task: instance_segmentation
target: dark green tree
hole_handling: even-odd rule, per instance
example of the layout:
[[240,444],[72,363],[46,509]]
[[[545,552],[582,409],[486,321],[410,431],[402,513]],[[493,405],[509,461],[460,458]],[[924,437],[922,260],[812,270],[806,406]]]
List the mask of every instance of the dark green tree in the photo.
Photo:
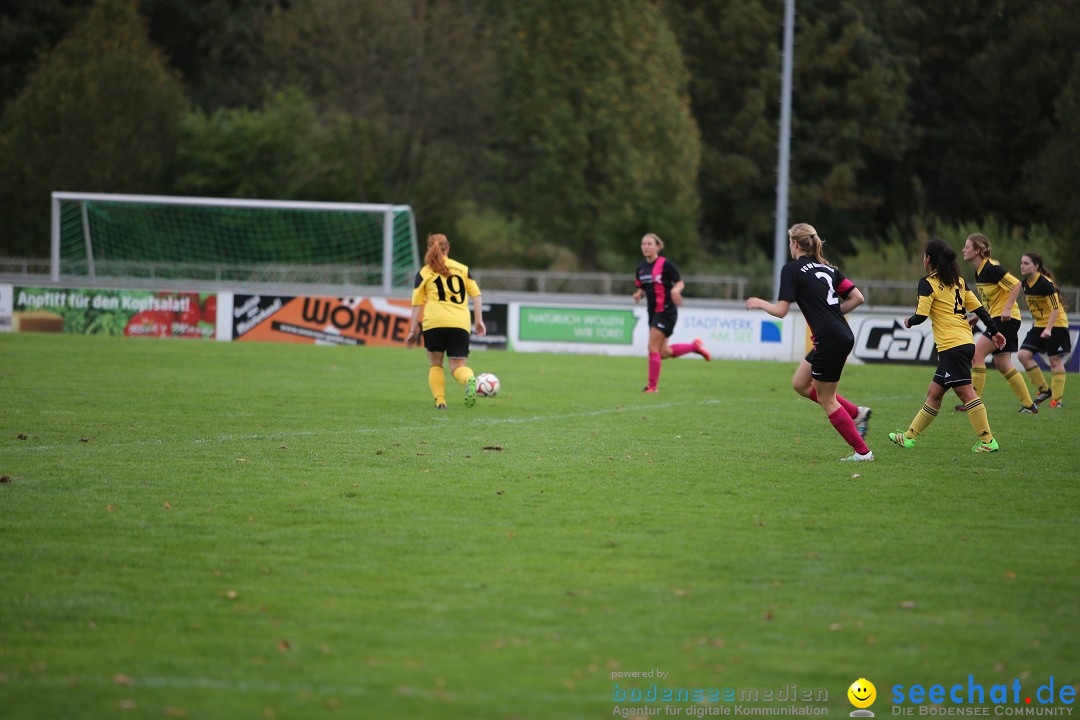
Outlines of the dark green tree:
[[[1077,189],[1080,185],[1080,53],[1076,53],[1070,74],[1056,102],[1055,126],[1049,139],[1039,154],[1030,161],[1026,168],[1026,186],[1031,197],[1042,211],[1047,222],[1058,234],[1061,239],[1058,255],[1061,260],[1055,270],[1057,280],[1080,285],[1080,204],[1077,200]],[[1072,313],[1080,312],[1080,308],[1067,308]]]
[[897,165],[916,138],[908,102],[913,59],[893,47],[881,19],[903,11],[904,5],[886,1],[871,5],[853,0],[803,0],[799,4],[794,88],[790,219],[810,218],[840,242],[839,250],[847,249],[846,238],[853,234],[874,232],[892,211],[888,169]]
[[644,0],[601,0],[587,3],[570,0],[545,0],[511,5],[503,50],[504,94],[500,112],[502,172],[500,176],[502,210],[522,219],[533,236],[574,249],[584,267],[625,268],[626,258],[638,256],[638,242],[643,232],[654,231],[669,241],[675,258],[699,257],[697,225],[699,212],[697,177],[700,155],[700,135],[690,109],[687,74],[676,39],[655,4]]
[[497,72],[486,25],[469,0],[405,0],[389,3],[378,0],[298,0],[289,9],[276,12],[270,25],[260,63],[267,81],[278,87],[296,84],[315,102],[322,119],[336,128],[343,156],[353,167],[347,198],[354,201],[409,203],[427,228],[447,230],[461,203],[472,198],[485,176],[490,143]]
[[702,135],[703,148],[700,175],[700,193],[703,205],[702,232],[709,247],[715,247],[718,240],[749,235],[763,240],[771,234],[776,181],[777,129],[781,36],[776,32],[782,21],[782,5],[754,0],[668,0],[664,8],[677,34],[691,75],[690,88],[693,112]]
[[288,5],[287,0],[200,0],[196,2],[178,2],[174,0],[141,0],[140,11],[149,22],[151,40],[165,52],[172,66],[180,73],[193,104],[207,112],[223,107],[255,107],[262,101],[265,93],[262,70],[256,58],[272,10]]
[[18,97],[8,105],[0,123],[0,164],[6,169],[0,178],[0,211],[9,226],[7,253],[47,255],[50,192],[56,190],[142,193],[166,191],[170,185],[167,172],[177,144],[177,126],[188,104],[177,78],[167,69],[161,53],[151,44],[132,0],[98,0],[84,22],[42,59]]
[[10,2],[0,5],[0,109],[21,91],[38,55],[51,49],[90,7],[92,0],[36,0],[21,2]]
[[[910,93],[912,114],[920,124],[920,138],[904,159],[904,174],[917,179],[924,189],[925,205],[931,214],[950,219],[966,219],[997,215],[1024,226],[1039,221],[1042,214],[1024,188],[1023,168],[1044,148],[1054,131],[1054,105],[1069,74],[1075,54],[1075,35],[1080,29],[1080,16],[1071,0],[1034,0],[1025,4],[999,0],[960,0],[948,3],[924,4],[912,22],[894,25],[898,43],[912,44],[911,52],[917,53],[918,65]],[[908,197],[899,193],[895,199],[904,204]]]
[[[907,99],[910,60],[892,49],[878,21],[902,6],[890,1],[869,5],[848,0],[799,0],[796,7],[791,160],[790,217],[810,220],[829,230],[830,238],[874,228],[888,196],[889,168],[898,161],[914,135],[908,120]],[[710,245],[749,237],[770,249],[774,222],[783,13],[783,4],[761,0],[668,0],[664,8],[677,29],[691,68],[693,107],[705,144],[700,186],[704,205],[703,232]]]

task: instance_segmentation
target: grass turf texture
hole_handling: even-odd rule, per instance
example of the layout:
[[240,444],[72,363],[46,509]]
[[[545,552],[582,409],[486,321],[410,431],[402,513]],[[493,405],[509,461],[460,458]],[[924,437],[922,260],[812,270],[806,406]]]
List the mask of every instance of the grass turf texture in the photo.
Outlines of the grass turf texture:
[[974,433],[952,397],[913,451],[889,446],[887,432],[905,427],[922,403],[932,371],[928,367],[849,366],[840,387],[845,397],[874,408],[870,440],[875,463],[839,463],[849,450],[817,407],[789,390],[793,363],[666,361],[659,395],[642,395],[646,359],[475,352],[470,364],[503,380],[502,394],[467,411],[452,379],[448,412],[434,412],[422,351],[13,334],[0,336],[0,476],[0,606],[0,716],[23,718],[155,717],[596,718],[612,716],[612,671],[663,670],[668,679],[617,679],[620,686],[826,689],[832,715],[847,716],[846,687],[862,676],[878,685],[877,714],[888,713],[892,684],[966,684],[969,673],[985,687],[1019,678],[1027,695],[1054,676],[1056,687],[1080,681],[1078,418],[1071,408],[1024,416],[999,374],[990,373],[985,397],[1001,453],[973,454]]

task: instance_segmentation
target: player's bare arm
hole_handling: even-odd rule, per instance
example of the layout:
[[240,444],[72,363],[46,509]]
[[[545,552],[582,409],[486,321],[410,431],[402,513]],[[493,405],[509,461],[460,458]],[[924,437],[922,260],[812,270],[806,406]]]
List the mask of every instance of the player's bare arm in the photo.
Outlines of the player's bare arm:
[[480,295],[473,297],[474,325],[475,334],[479,337],[486,335],[486,326],[483,320],[483,310],[482,299]]
[[751,297],[746,302],[746,309],[760,309],[777,318],[784,318],[788,313],[790,306],[790,301],[779,300],[774,304],[757,297]]
[[847,296],[840,304],[840,309],[843,314],[847,314],[857,307],[861,305],[865,302],[865,297],[857,287],[852,287]]
[[423,310],[423,305],[412,306],[412,313],[410,319],[408,334],[406,340],[406,345],[410,347],[418,345],[420,338],[420,322]]
[[1048,315],[1046,326],[1040,334],[1041,338],[1050,338],[1052,331],[1052,329],[1056,323],[1057,318],[1059,314],[1059,309],[1055,306]]

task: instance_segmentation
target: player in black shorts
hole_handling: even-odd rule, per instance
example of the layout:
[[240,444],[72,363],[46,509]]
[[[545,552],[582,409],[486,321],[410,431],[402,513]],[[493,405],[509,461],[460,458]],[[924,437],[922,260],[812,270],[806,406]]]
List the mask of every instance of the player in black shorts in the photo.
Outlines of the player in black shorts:
[[[470,327],[474,327],[478,337],[487,333],[483,318],[481,293],[467,266],[449,257],[450,242],[444,234],[430,234],[428,238],[428,247],[425,257],[425,264],[415,276],[410,324],[406,341],[409,346],[417,345],[422,340],[429,359],[428,384],[434,398],[436,410],[447,410],[444,363],[444,357],[448,358],[453,378],[465,388],[465,407],[474,407],[477,395],[477,379],[467,363],[469,354]],[[472,297],[475,322],[469,312],[468,299]]]
[[[1020,402],[1020,413],[1033,414],[1038,412],[1038,406],[1033,402],[1024,377],[1013,364],[1012,355],[1018,351],[1018,335],[1021,324],[1019,306],[1017,301],[1021,288],[1021,281],[990,257],[991,249],[989,239],[981,233],[975,233],[968,236],[962,251],[963,259],[972,264],[976,271],[975,276],[977,293],[984,306],[997,323],[998,328],[1007,341],[1003,349],[997,349],[988,328],[977,336],[971,370],[973,390],[982,397],[987,374],[986,355],[992,352],[994,365],[1008,383],[1012,391]],[[957,404],[954,409],[962,412],[967,408],[965,404]],[[968,318],[968,323],[974,326],[977,318],[973,315]]]
[[662,359],[677,357],[694,352],[710,361],[710,355],[699,337],[691,343],[681,343],[669,346],[668,339],[674,331],[678,314],[677,307],[682,304],[682,292],[684,284],[674,263],[659,255],[665,244],[656,234],[648,233],[641,239],[641,250],[645,259],[638,265],[635,278],[636,290],[632,297],[636,304],[642,297],[646,297],[649,326],[649,350],[648,383],[643,391],[647,393],[657,393]]
[[999,446],[990,428],[985,406],[971,385],[971,370],[975,347],[971,327],[967,321],[967,312],[974,312],[993,335],[993,342],[998,349],[1004,348],[1006,341],[988,312],[966,285],[957,268],[955,251],[938,238],[927,243],[924,258],[924,266],[928,274],[920,280],[918,287],[918,304],[915,313],[903,322],[909,328],[930,320],[938,353],[938,366],[927,391],[926,400],[906,431],[898,430],[889,434],[890,440],[901,448],[914,448],[917,437],[936,419],[946,391],[952,389],[964,405],[968,420],[979,439],[971,450],[982,453],[999,451]]
[[[1040,403],[1050,400],[1050,408],[1062,409],[1066,376],[1065,361],[1072,350],[1069,322],[1058,289],[1041,255],[1029,251],[1021,257],[1020,270],[1023,277],[1022,286],[1034,325],[1022,342],[1019,359],[1038,390],[1035,402]],[[1046,354],[1051,371],[1051,385],[1047,386],[1044,375],[1033,357],[1037,354]]]
[[866,461],[875,459],[864,439],[870,414],[870,408],[857,406],[836,393],[846,360],[854,345],[854,337],[844,315],[864,302],[864,296],[838,269],[826,262],[822,252],[822,241],[813,226],[800,222],[789,229],[789,251],[793,259],[782,268],[777,303],[770,303],[754,296],[746,301],[746,309],[761,309],[778,318],[785,317],[792,302],[798,303],[811,332],[814,346],[794,374],[792,384],[796,392],[818,403],[834,427],[855,452],[844,461]]

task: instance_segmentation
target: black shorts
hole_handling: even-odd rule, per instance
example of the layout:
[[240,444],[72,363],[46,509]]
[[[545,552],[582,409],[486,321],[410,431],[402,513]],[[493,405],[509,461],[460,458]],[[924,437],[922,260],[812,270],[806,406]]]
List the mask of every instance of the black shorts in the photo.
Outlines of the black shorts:
[[1033,327],[1027,334],[1021,347],[1035,353],[1045,354],[1049,356],[1066,356],[1072,351],[1072,343],[1068,328],[1062,327],[1053,327],[1049,338],[1042,338],[1041,334],[1045,328]]
[[972,362],[974,355],[974,344],[965,344],[938,352],[938,365],[933,378],[934,382],[946,388],[953,388],[964,385],[971,385],[971,374]]
[[[1016,318],[1011,318],[1007,321],[1003,321],[999,318],[995,320],[999,330],[1005,338],[1006,342],[1005,347],[999,350],[995,348],[992,354],[994,356],[1015,353],[1018,351],[1018,336],[1021,325],[1021,321]],[[992,340],[992,335],[988,329],[984,329],[982,335]]]
[[839,337],[834,339],[822,340],[815,339],[815,347],[807,354],[806,359],[811,365],[811,375],[813,379],[822,382],[838,382],[840,378],[848,357],[854,345],[854,338]]
[[650,313],[649,318],[649,327],[658,329],[668,338],[673,334],[677,320],[677,311],[676,306],[672,305],[669,309],[658,313]]
[[438,327],[428,329],[423,331],[425,349],[429,352],[441,352],[451,358],[468,358],[469,352],[470,332],[459,328]]

